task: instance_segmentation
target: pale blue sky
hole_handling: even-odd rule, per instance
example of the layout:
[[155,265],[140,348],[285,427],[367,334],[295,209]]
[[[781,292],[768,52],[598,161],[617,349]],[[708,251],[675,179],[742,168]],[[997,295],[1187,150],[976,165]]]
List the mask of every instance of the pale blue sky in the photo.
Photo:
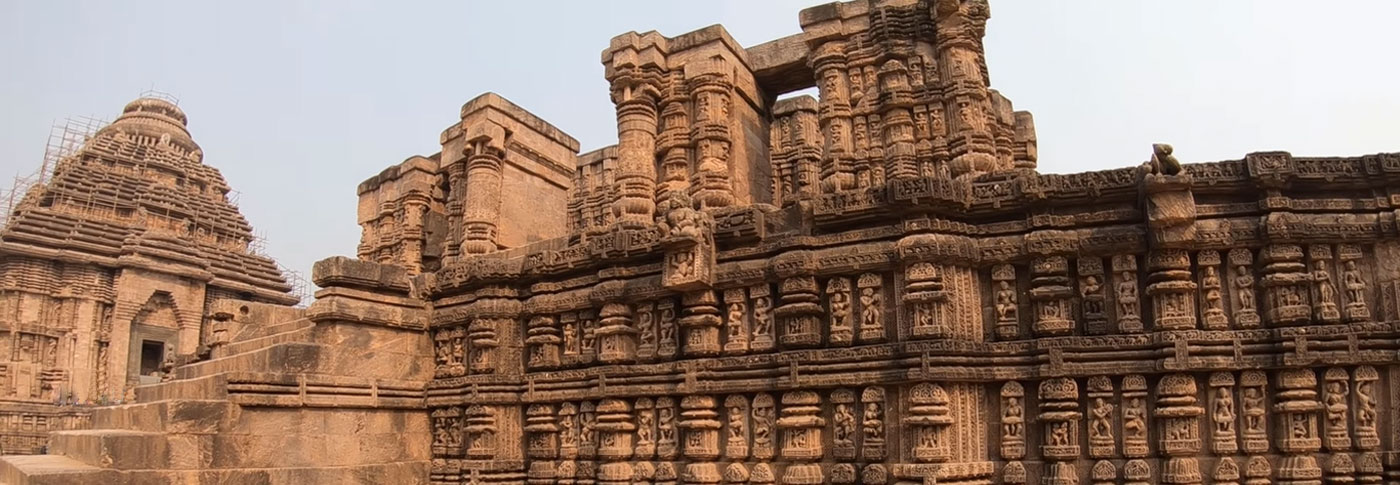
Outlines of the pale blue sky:
[[[268,253],[307,275],[312,262],[336,254],[353,255],[360,232],[355,222],[356,184],[412,154],[433,154],[439,132],[456,119],[460,105],[485,90],[498,92],[579,139],[585,151],[615,142],[615,124],[598,55],[612,36],[630,30],[656,30],[671,36],[719,22],[742,44],[751,45],[798,32],[797,12],[812,1],[423,2],[305,1],[162,1],[103,2],[0,0],[0,178],[33,171],[39,164],[51,123],[69,116],[115,117],[125,103],[150,87],[176,95],[209,162],[241,193],[241,211],[266,236]],[[1138,164],[1149,155],[1151,142],[1170,142],[1183,162],[1238,158],[1251,151],[1288,150],[1298,155],[1351,155],[1400,150],[1399,2],[1255,0],[994,0],[986,43],[992,85],[1036,117],[1042,172],[1071,172]]]

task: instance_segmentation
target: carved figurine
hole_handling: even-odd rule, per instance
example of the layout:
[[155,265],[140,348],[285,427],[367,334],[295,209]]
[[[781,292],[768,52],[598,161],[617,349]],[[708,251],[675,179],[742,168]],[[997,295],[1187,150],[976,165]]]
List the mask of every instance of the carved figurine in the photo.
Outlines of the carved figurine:
[[1017,438],[1021,437],[1023,426],[1023,420],[1024,410],[1019,398],[1015,397],[1009,397],[1006,404],[1002,419],[1003,433],[1004,438]]
[[1156,174],[1173,176],[1180,173],[1182,169],[1180,162],[1172,155],[1173,149],[1171,145],[1163,143],[1152,144],[1153,154],[1150,163],[1150,172]]
[[1091,424],[1089,429],[1091,436],[1104,437],[1111,437],[1113,433],[1110,421],[1113,411],[1113,405],[1102,397],[1096,397],[1092,409],[1092,415]]
[[1124,271],[1118,284],[1117,299],[1120,317],[1126,317],[1137,316],[1138,308],[1137,285],[1135,276],[1130,272]]
[[855,419],[849,404],[841,403],[835,408],[833,421],[834,423],[834,438],[836,442],[848,442],[852,441],[852,435],[854,431],[855,423]]
[[1016,300],[1016,296],[1008,281],[1000,281],[996,297],[996,310],[999,321],[1012,321],[1016,320],[1017,307]]
[[863,423],[863,431],[867,440],[876,439],[883,439],[884,433],[884,425],[882,413],[878,403],[871,402],[866,404]]
[[1215,428],[1218,433],[1232,433],[1236,416],[1235,415],[1232,395],[1228,387],[1218,387],[1215,399],[1215,408],[1212,415],[1212,418],[1215,424]]
[[1265,405],[1265,398],[1260,389],[1253,387],[1244,388],[1244,393],[1243,402],[1246,428],[1252,431],[1260,431],[1264,430],[1264,417],[1266,412]]
[[1235,266],[1237,275],[1234,280],[1237,296],[1237,305],[1240,310],[1254,309],[1256,296],[1253,287],[1255,280],[1248,267],[1244,265]]

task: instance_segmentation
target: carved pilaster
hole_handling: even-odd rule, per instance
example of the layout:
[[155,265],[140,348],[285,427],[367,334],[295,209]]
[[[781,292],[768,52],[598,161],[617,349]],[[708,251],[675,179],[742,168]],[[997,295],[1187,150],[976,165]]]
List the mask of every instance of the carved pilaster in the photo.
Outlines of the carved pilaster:
[[1221,274],[1221,257],[1219,251],[1202,251],[1197,254],[1197,265],[1200,279],[1201,299],[1203,327],[1208,330],[1225,330],[1229,328],[1229,320],[1224,307],[1224,291]]
[[839,389],[831,393],[832,415],[831,423],[832,429],[832,457],[838,460],[852,460],[856,458],[857,452],[856,440],[857,436],[857,404],[855,395],[850,389]]
[[464,418],[464,431],[466,436],[467,446],[466,454],[469,459],[490,459],[496,456],[497,452],[496,445],[496,438],[499,431],[495,414],[492,406],[474,405],[466,410]]
[[496,350],[500,345],[497,334],[499,328],[515,321],[509,319],[475,318],[467,329],[467,337],[470,341],[470,372],[477,374],[487,374],[495,372],[496,364]]
[[752,454],[754,458],[762,460],[769,460],[775,455],[776,419],[776,411],[775,402],[772,396],[768,394],[758,394],[753,400],[751,415],[751,425],[753,429],[753,445]]
[[773,307],[770,287],[767,283],[749,287],[749,293],[752,303],[753,322],[752,331],[752,339],[749,346],[755,352],[770,350],[774,347],[775,342],[774,335],[774,326]]
[[819,92],[819,118],[824,140],[824,156],[822,160],[821,175],[823,192],[836,192],[854,187],[854,177],[850,164],[852,123],[851,119],[850,92],[855,90],[848,86],[846,72],[847,67],[844,42],[834,40],[822,43],[813,50],[810,60],[816,75]]
[[1155,330],[1179,330],[1196,328],[1195,294],[1196,283],[1192,281],[1189,254],[1186,250],[1172,249],[1163,249],[1150,253],[1149,258],[1150,273],[1146,293],[1152,298]]
[[659,96],[660,76],[656,67],[631,66],[609,67],[609,80],[617,113],[618,137],[618,161],[615,184],[618,197],[611,207],[616,223],[628,228],[643,228],[652,223],[655,206],[654,200],[656,139],[658,120],[657,104]]
[[672,460],[678,455],[678,425],[674,399],[667,397],[661,397],[656,400],[655,405],[657,425],[657,457],[663,460]]
[[1141,317],[1141,309],[1138,279],[1138,269],[1136,257],[1132,255],[1118,255],[1113,257],[1112,264],[1115,277],[1115,302],[1118,331],[1125,333],[1131,333],[1142,332],[1144,328]]
[[526,454],[530,461],[526,483],[530,485],[553,485],[556,476],[557,458],[559,458],[559,434],[561,428],[557,425],[555,412],[551,404],[532,404],[527,408],[524,432],[528,435]]
[[1172,374],[1164,377],[1158,382],[1157,401],[1154,414],[1161,426],[1159,435],[1161,451],[1167,457],[1162,466],[1162,484],[1197,485],[1204,482],[1197,456],[1203,450],[1198,419],[1205,412],[1197,401],[1197,384],[1194,377],[1184,374]]
[[1088,420],[1089,456],[1095,458],[1104,458],[1113,457],[1115,450],[1115,441],[1113,424],[1116,420],[1115,403],[1112,380],[1106,376],[1096,376],[1090,378],[1087,383],[1087,395],[1089,399]]
[[494,123],[481,123],[467,127],[467,144],[463,150],[466,157],[466,184],[461,255],[483,254],[497,249],[497,232],[501,203],[502,165],[505,152],[505,130]]
[[1348,451],[1351,447],[1351,435],[1348,422],[1351,416],[1349,409],[1349,401],[1351,389],[1350,382],[1350,376],[1345,369],[1337,368],[1332,368],[1325,371],[1322,384],[1323,421],[1324,447],[1331,452]]
[[574,312],[567,312],[559,316],[559,323],[561,327],[563,346],[561,360],[563,364],[567,366],[576,365],[581,359],[582,344],[581,339],[581,331],[578,320],[578,314]]
[[463,453],[462,411],[460,407],[450,407],[446,408],[438,408],[431,411],[430,415],[433,426],[433,435],[432,452],[435,457],[460,457]]
[[992,277],[994,288],[994,300],[995,331],[999,340],[1015,340],[1020,338],[1019,309],[1019,293],[1017,286],[1015,267],[1009,264],[1002,264],[994,267],[992,271]]
[[1343,286],[1346,291],[1346,302],[1344,313],[1347,322],[1363,322],[1371,320],[1371,314],[1368,303],[1368,286],[1366,279],[1357,261],[1362,258],[1362,252],[1359,246],[1348,244],[1343,244],[1338,247],[1338,254],[1341,266],[1341,271]]
[[579,361],[585,364],[591,364],[597,359],[597,331],[598,323],[596,310],[585,310],[578,313],[578,317],[580,333],[579,346]]
[[561,345],[563,341],[561,337],[556,317],[552,315],[537,315],[530,318],[525,340],[525,344],[529,347],[527,365],[532,370],[540,370],[558,368],[561,364]]
[[944,283],[937,266],[928,262],[915,262],[906,267],[906,279],[903,300],[908,309],[910,334],[911,339],[926,339],[949,338],[952,334],[952,327],[945,312],[949,296],[944,290]]
[[781,286],[781,304],[776,310],[777,323],[783,331],[778,340],[784,348],[806,348],[821,345],[820,320],[823,312],[815,279],[809,276],[785,278]]
[[949,461],[952,456],[951,443],[948,434],[948,427],[954,423],[948,395],[941,385],[931,383],[922,383],[913,386],[909,392],[910,405],[904,423],[910,434],[912,444],[911,457],[922,463],[940,463]]
[[1230,455],[1238,452],[1237,430],[1238,414],[1235,404],[1234,390],[1235,380],[1233,374],[1226,372],[1218,372],[1211,375],[1209,379],[1210,421],[1212,451],[1219,455]]
[[656,411],[652,398],[638,398],[635,404],[635,410],[637,418],[636,425],[636,445],[633,452],[635,457],[640,460],[649,460],[655,456],[657,448],[657,420]]
[[1033,329],[1036,336],[1054,336],[1071,334],[1074,324],[1069,313],[1070,299],[1073,294],[1068,273],[1068,262],[1063,256],[1051,256],[1036,259],[1033,264],[1033,278],[1031,282],[1030,296],[1034,304],[1035,317]]
[[661,161],[660,182],[656,190],[658,202],[668,199],[671,193],[689,193],[690,185],[690,150],[691,144],[689,128],[692,125],[689,106],[692,99],[687,84],[679,80],[683,73],[672,72],[667,77],[661,103],[661,126],[656,145]]
[[1229,257],[1231,284],[1233,298],[1234,320],[1236,327],[1244,329],[1259,327],[1260,319],[1257,308],[1257,300],[1253,267],[1253,256],[1250,250],[1246,248],[1239,248],[1230,250]]
[[1352,393],[1354,401],[1354,416],[1356,431],[1357,447],[1362,450],[1370,451],[1377,450],[1381,445],[1378,429],[1378,392],[1377,387],[1380,377],[1378,372],[1374,367],[1362,366],[1355,369],[1354,374],[1354,389]]
[[1024,458],[1026,453],[1025,408],[1025,394],[1023,386],[1019,382],[1011,381],[1003,385],[1000,391],[1001,405],[1001,444],[1000,449],[1001,457],[1006,460],[1019,460]]
[[1275,396],[1274,411],[1278,419],[1280,435],[1277,442],[1280,452],[1284,454],[1280,459],[1275,483],[1281,485],[1315,485],[1323,476],[1314,454],[1320,450],[1322,441],[1319,433],[1317,412],[1324,407],[1318,401],[1316,376],[1311,369],[1286,369],[1277,372],[1279,391]]
[[688,357],[719,355],[721,351],[720,340],[720,327],[722,323],[718,306],[719,302],[714,291],[702,290],[683,294],[684,315],[678,323],[685,336],[681,353]]
[[1146,380],[1144,376],[1135,374],[1124,377],[1122,383],[1123,408],[1122,415],[1123,450],[1124,456],[1132,458],[1140,458],[1149,456],[1148,431],[1148,418],[1146,401],[1148,393]]
[[1104,291],[1105,281],[1103,263],[1103,259],[1098,257],[1081,257],[1076,260],[1077,270],[1079,295],[1086,333],[1093,335],[1100,335],[1110,333],[1110,328],[1107,316]]
[[829,326],[829,344],[834,345],[849,345],[854,341],[855,333],[853,312],[851,283],[848,278],[836,277],[828,280],[826,286]]
[[1278,326],[1300,324],[1306,322],[1310,318],[1311,312],[1308,302],[1308,293],[1307,284],[1310,279],[1303,261],[1302,249],[1295,245],[1269,245],[1261,252],[1261,260],[1265,265],[1263,278],[1261,283],[1265,290],[1268,306],[1266,318],[1270,324]]
[[715,60],[711,61],[694,61],[686,65],[686,73],[695,105],[695,117],[690,136],[695,146],[696,168],[692,176],[691,191],[699,209],[727,207],[735,203],[730,177],[730,155],[731,151],[730,126],[731,99],[734,88],[731,78],[731,65],[724,61]]
[[859,299],[859,339],[861,343],[876,343],[885,342],[886,334],[884,314],[884,295],[881,275],[874,273],[865,273],[858,279]]
[[678,346],[678,329],[676,309],[674,300],[669,298],[656,303],[657,333],[658,337],[657,356],[662,359],[670,359],[676,355]]
[[631,414],[631,407],[627,401],[619,399],[605,399],[598,404],[596,431],[599,436],[598,456],[603,463],[599,466],[597,476],[599,485],[630,485],[633,474],[633,465],[627,461],[633,456],[633,440],[636,427]]
[[603,306],[599,315],[599,326],[596,332],[600,347],[599,360],[604,363],[624,363],[635,362],[637,355],[637,331],[632,325],[632,310],[626,303],[608,303]]
[[1267,433],[1267,376],[1261,371],[1247,371],[1242,373],[1240,377],[1242,412],[1243,422],[1241,428],[1241,433],[1245,451],[1252,454],[1260,454],[1267,453],[1269,449],[1269,443]]
[[638,335],[637,358],[642,361],[650,361],[656,358],[659,345],[659,337],[657,321],[657,314],[655,308],[655,302],[647,301],[635,305],[635,313]]
[[1042,439],[1041,454],[1048,462],[1046,471],[1041,483],[1047,485],[1078,485],[1078,474],[1073,463],[1080,458],[1079,421],[1083,416],[1079,409],[1079,394],[1077,382],[1069,378],[1053,378],[1041,382],[1039,389],[1040,412],[1037,419],[1044,425]]
[[682,418],[678,426],[685,431],[683,454],[688,461],[683,476],[685,485],[704,485],[720,483],[721,477],[718,467],[714,462],[720,455],[719,444],[720,425],[719,414],[715,409],[716,403],[714,397],[699,395],[691,395],[681,399]]
[[[580,435],[579,418],[576,404],[566,402],[561,404],[558,413],[559,431],[559,457],[563,460],[572,460],[578,457]],[[562,462],[559,472],[559,477],[572,476],[572,474],[565,475]]]
[[881,93],[880,108],[883,121],[884,169],[886,179],[893,180],[918,176],[919,170],[916,163],[914,123],[911,110],[914,101],[909,79],[909,72],[905,64],[897,59],[891,59],[884,62],[880,67],[878,78]]
[[861,394],[861,403],[863,410],[861,416],[862,440],[862,457],[868,461],[880,461],[885,459],[887,454],[886,420],[885,416],[886,402],[886,394],[884,389],[880,387],[866,387]]
[[[589,460],[596,458],[598,441],[596,426],[597,420],[596,404],[592,402],[582,402],[579,407],[579,430],[578,448],[580,457]],[[585,476],[592,476],[592,473],[586,473]],[[592,466],[591,462],[588,466]]]
[[750,329],[746,293],[744,287],[724,290],[725,318],[725,343],[723,349],[724,354],[740,354],[747,353],[749,349]]
[[1336,323],[1341,321],[1341,314],[1338,303],[1339,297],[1335,280],[1332,275],[1332,251],[1330,246],[1318,244],[1308,247],[1310,263],[1311,291],[1313,310],[1313,319],[1318,322],[1327,323]]
[[782,417],[777,421],[777,425],[782,431],[782,456],[790,462],[782,477],[782,485],[819,485],[825,483],[821,465],[815,462],[820,461],[823,455],[822,429],[826,426],[826,420],[821,417],[821,397],[812,391],[792,391],[784,394],[782,398]]

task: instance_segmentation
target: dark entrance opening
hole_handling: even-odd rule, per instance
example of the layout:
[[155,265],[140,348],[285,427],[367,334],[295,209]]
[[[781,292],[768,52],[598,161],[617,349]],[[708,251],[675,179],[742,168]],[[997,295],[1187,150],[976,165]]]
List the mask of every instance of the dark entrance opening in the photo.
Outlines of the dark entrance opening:
[[164,356],[164,343],[159,341],[143,340],[141,348],[140,375],[145,376],[151,375],[159,370]]

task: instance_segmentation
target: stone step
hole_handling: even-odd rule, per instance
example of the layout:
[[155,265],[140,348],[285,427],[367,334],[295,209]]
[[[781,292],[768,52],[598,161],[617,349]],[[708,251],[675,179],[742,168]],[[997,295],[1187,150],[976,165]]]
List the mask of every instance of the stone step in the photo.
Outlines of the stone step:
[[95,409],[92,420],[92,429],[100,430],[107,429],[153,432],[186,433],[198,434],[216,433],[226,428],[225,421],[237,416],[237,406],[224,400],[205,400],[174,399],[99,408]]
[[115,482],[113,472],[83,463],[70,457],[58,455],[13,455],[0,457],[0,483],[7,485],[109,485]]
[[210,376],[176,380],[141,386],[135,388],[135,395],[138,403],[145,403],[170,400],[222,400],[227,397],[224,374],[217,374]]
[[259,372],[276,372],[299,373],[315,372],[326,349],[324,345],[304,342],[287,342],[215,359],[193,363],[175,368],[175,379],[180,380],[211,376],[221,373],[242,371]]
[[107,429],[109,430],[81,430],[59,431],[50,434],[50,442],[49,453],[68,457],[87,465],[108,469],[126,470],[143,469],[162,469],[170,467],[168,438],[164,433],[153,432]]
[[271,326],[253,337],[238,341],[232,342],[219,349],[219,356],[231,356],[253,351],[280,343],[291,342],[310,342],[315,324],[308,320],[300,320]]

